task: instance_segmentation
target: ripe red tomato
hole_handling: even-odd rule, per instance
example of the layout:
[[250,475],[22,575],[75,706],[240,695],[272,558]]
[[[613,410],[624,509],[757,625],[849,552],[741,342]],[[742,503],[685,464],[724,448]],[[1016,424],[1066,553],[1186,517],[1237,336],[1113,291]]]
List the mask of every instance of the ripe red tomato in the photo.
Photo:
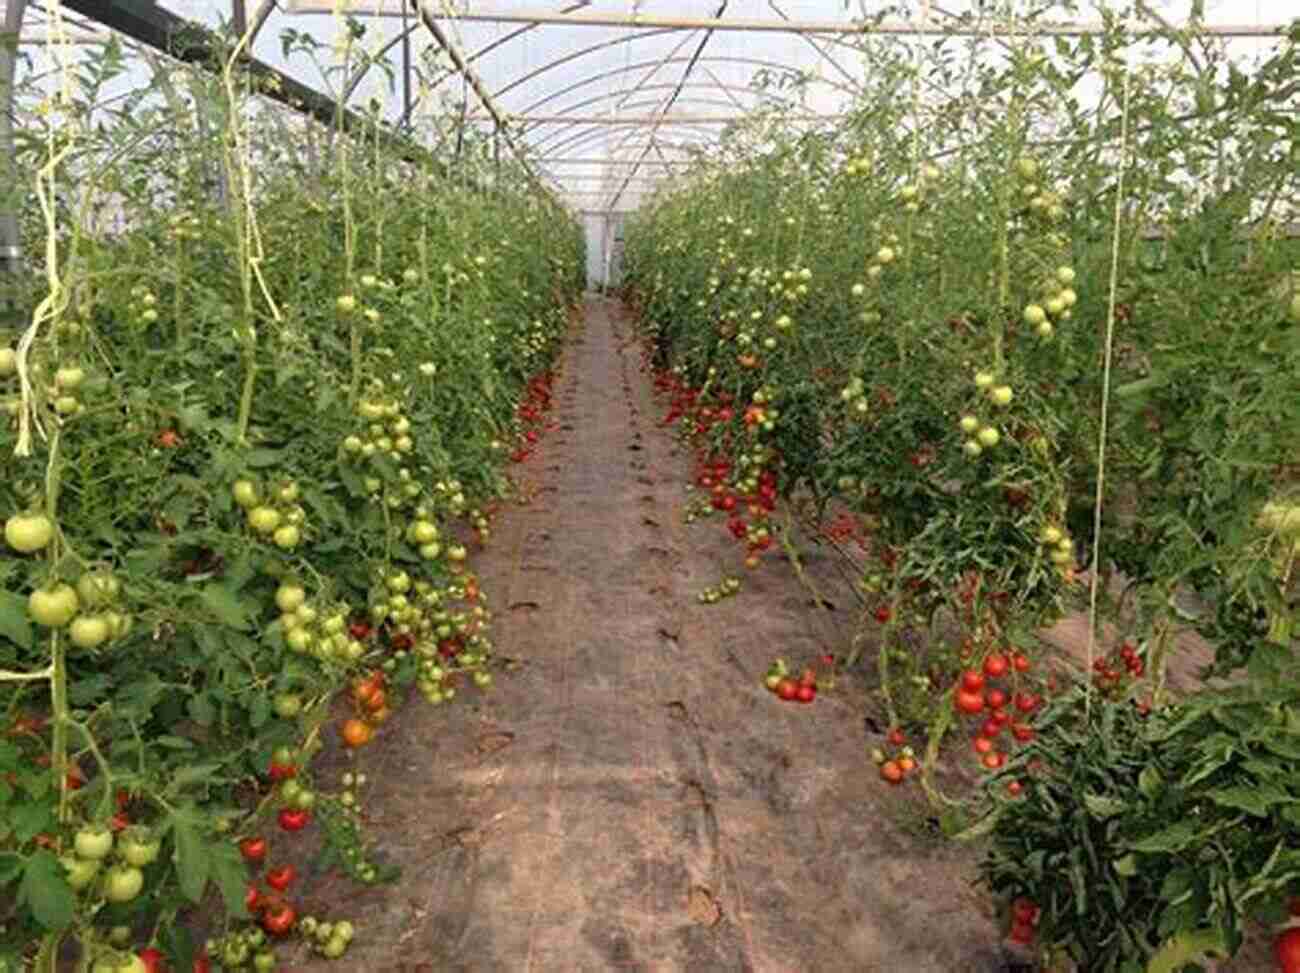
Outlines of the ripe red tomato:
[[266,882],[273,889],[280,892],[286,891],[296,877],[296,871],[291,863],[268,871],[266,875]]
[[1007,702],[1007,695],[1002,689],[992,689],[987,694],[987,706],[992,710],[998,710],[1005,706]]
[[796,698],[801,703],[810,703],[816,698],[816,688],[811,685],[801,683],[796,689]]
[[1018,692],[1014,698],[1014,704],[1017,710],[1023,713],[1029,713],[1036,709],[1038,704],[1038,700],[1033,694],[1025,692]]
[[1021,896],[1012,901],[1011,908],[1011,914],[1014,921],[1032,924],[1038,918],[1039,908],[1034,901],[1026,897]]
[[159,447],[169,449],[178,447],[181,442],[181,438],[177,432],[173,429],[168,428],[160,431],[157,436],[156,442]]
[[1010,780],[1007,785],[1007,791],[1010,797],[1019,797],[1023,790],[1023,784],[1018,780]]
[[892,616],[891,609],[887,606],[881,606],[875,610],[874,616],[877,622],[881,624],[887,624],[890,620]]
[[895,727],[890,730],[887,738],[889,743],[894,746],[903,746],[906,742],[906,737],[900,727]]
[[310,822],[311,816],[310,811],[285,808],[278,812],[278,824],[285,831],[294,832],[302,830]]
[[280,936],[287,934],[293,927],[296,921],[296,912],[292,906],[281,902],[267,910],[262,916],[262,926],[269,935]]
[[1030,924],[1017,921],[1013,921],[1011,925],[1008,938],[1013,942],[1024,945],[1032,944],[1035,934],[1034,927]]
[[1005,761],[1005,755],[999,752],[994,751],[984,754],[982,761],[984,767],[990,770],[995,770],[1001,767]]
[[991,753],[995,747],[992,740],[984,736],[978,736],[974,738],[972,745],[977,754],[984,755]]
[[272,761],[269,766],[268,771],[268,776],[273,783],[279,783],[295,776],[296,772],[296,767],[292,764],[285,764]]
[[1014,723],[1011,728],[1014,738],[1019,742],[1029,742],[1033,740],[1035,734],[1032,726],[1022,723]]
[[1276,938],[1274,942],[1274,954],[1281,973],[1300,973],[1300,927],[1292,927],[1282,931]]
[[211,973],[211,969],[210,960],[205,953],[195,957],[193,961],[193,969],[192,973]]
[[138,958],[144,966],[147,973],[166,973],[165,958],[164,954],[156,948],[152,947],[147,947],[138,953]]
[[977,692],[982,690],[984,686],[984,677],[978,670],[972,669],[967,669],[962,673],[961,682],[961,686],[968,691],[973,692]]
[[1022,653],[1017,652],[1012,655],[1012,664],[1015,670],[1021,673],[1028,672],[1032,665],[1030,659]]
[[267,843],[264,837],[249,837],[240,841],[239,849],[245,861],[252,864],[257,864],[264,860],[267,849]]
[[262,907],[263,903],[261,892],[255,884],[250,884],[246,890],[245,904],[246,910],[251,914],[255,914]]
[[995,652],[986,657],[983,664],[983,668],[984,674],[990,678],[999,678],[1005,675],[1009,668],[1009,663],[1005,655]]
[[968,715],[975,715],[981,713],[984,707],[984,697],[980,692],[967,690],[959,687],[954,695],[954,703],[958,711]]
[[880,768],[880,774],[881,778],[892,785],[898,784],[903,780],[904,772],[897,762],[893,761],[886,761]]
[[989,739],[994,739],[1000,735],[1003,725],[992,719],[988,719],[982,725],[980,731],[980,735]]
[[785,701],[791,701],[797,698],[799,689],[798,684],[792,679],[785,677],[777,684],[776,693],[779,698]]

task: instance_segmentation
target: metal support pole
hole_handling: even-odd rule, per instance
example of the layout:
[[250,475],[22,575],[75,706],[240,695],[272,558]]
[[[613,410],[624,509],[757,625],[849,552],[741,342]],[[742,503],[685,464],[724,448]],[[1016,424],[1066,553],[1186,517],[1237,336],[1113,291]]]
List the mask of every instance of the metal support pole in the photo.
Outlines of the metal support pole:
[[18,220],[18,189],[19,183],[13,125],[18,44],[27,0],[6,0],[4,17],[0,25],[0,195],[0,224],[0,273],[18,274],[21,264],[21,244]]
[[242,38],[247,30],[248,22],[245,4],[245,0],[231,0],[231,19],[235,38]]
[[403,71],[403,109],[402,122],[405,127],[409,128],[412,123],[412,68],[410,38],[410,28],[408,22],[408,8],[403,4],[402,9],[402,39],[401,43]]

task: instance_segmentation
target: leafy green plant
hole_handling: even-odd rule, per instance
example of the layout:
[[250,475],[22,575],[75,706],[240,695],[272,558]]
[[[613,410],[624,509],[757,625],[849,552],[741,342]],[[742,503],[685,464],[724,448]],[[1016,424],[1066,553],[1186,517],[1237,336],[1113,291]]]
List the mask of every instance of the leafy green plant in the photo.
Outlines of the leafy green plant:
[[[1285,918],[1288,899],[1300,886],[1300,791],[1293,770],[1300,753],[1300,718],[1292,666],[1291,682],[1271,689],[1258,686],[1204,692],[1143,716],[1130,702],[1088,701],[1082,689],[1060,697],[1039,721],[1037,738],[987,782],[996,809],[970,832],[990,836],[981,867],[981,880],[1003,901],[1027,898],[1037,906],[1036,942],[1045,954],[1062,951],[1092,971],[1142,971],[1169,943],[1194,942],[1229,957],[1241,946],[1246,917],[1273,923]],[[1003,788],[1012,779],[1025,782],[1021,797],[1007,798]]]

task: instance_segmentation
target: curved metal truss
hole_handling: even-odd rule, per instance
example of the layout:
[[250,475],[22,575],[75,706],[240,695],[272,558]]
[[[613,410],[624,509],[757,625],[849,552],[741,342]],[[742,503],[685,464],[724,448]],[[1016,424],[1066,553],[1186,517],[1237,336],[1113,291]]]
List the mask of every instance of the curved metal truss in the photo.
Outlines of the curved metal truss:
[[[401,130],[414,121],[414,88],[458,109],[460,123],[485,128],[539,180],[566,188],[575,198],[588,195],[585,183],[611,187],[607,205],[616,208],[632,186],[651,183],[682,161],[681,153],[710,145],[727,126],[762,109],[780,113],[783,123],[827,123],[849,108],[869,82],[862,55],[863,39],[869,35],[979,37],[997,45],[1015,45],[1024,37],[1074,37],[1105,32],[1105,23],[991,21],[978,0],[923,2],[921,21],[856,16],[857,5],[811,0],[528,0],[116,0],[60,0],[66,8],[83,16],[77,43],[103,43],[99,24],[153,47],[188,16],[212,26],[221,23],[244,35],[260,70],[282,80],[283,102],[304,105],[322,121],[333,117],[332,98],[294,80],[263,34],[292,17],[323,46],[345,26],[339,14],[366,20],[378,28],[365,39],[370,57],[339,82],[343,105],[362,93],[376,63],[401,61],[402,101],[387,112]],[[1269,38],[1286,32],[1287,25],[1196,25],[1198,34],[1219,38]],[[0,10],[40,9],[43,0],[0,0]],[[41,43],[39,23],[24,40]],[[441,64],[428,59],[435,49]]]

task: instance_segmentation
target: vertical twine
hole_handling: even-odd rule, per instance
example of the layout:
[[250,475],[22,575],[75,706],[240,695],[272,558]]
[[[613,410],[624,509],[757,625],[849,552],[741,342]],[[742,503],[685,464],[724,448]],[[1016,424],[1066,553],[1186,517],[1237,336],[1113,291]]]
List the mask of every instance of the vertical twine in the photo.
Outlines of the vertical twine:
[[[1128,164],[1128,138],[1132,69],[1126,59],[1122,102],[1120,155],[1117,175],[1103,367],[1103,380],[1100,412],[1096,490],[1093,521],[1093,539],[1090,574],[1089,617],[1086,663],[1091,675],[1096,651],[1097,619],[1101,531],[1111,375],[1112,354],[1116,315],[1119,257],[1126,169]],[[1086,684],[1085,707],[1090,716],[1094,684],[1090,677]]]

